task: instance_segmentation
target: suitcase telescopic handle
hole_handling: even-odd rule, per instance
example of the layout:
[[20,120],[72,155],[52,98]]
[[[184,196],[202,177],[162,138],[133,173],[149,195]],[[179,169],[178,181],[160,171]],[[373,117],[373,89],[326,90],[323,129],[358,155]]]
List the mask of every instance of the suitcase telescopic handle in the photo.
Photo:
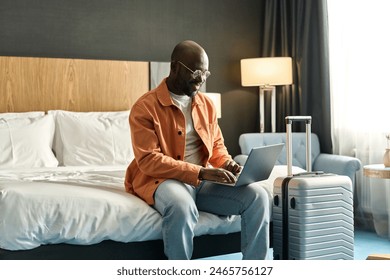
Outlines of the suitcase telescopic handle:
[[285,116],[286,126],[286,135],[287,157],[287,169],[288,176],[292,176],[292,123],[297,121],[306,123],[306,168],[308,172],[311,172],[311,125],[312,117],[310,116],[287,116],[286,118]]

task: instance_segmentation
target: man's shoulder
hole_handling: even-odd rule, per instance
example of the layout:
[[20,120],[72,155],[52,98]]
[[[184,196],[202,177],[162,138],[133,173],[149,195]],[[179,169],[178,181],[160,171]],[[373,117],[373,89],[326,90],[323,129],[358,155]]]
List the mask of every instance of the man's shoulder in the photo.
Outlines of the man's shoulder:
[[157,88],[147,92],[138,98],[138,100],[133,104],[132,109],[133,110],[147,110],[153,107],[159,107],[163,106],[164,107],[170,105],[172,102],[169,96],[169,93],[165,93],[160,90]]
[[154,106],[158,104],[165,105],[163,106],[170,105],[172,102],[170,98],[169,92],[164,82],[162,82],[159,86],[147,92],[140,96],[133,106]]
[[140,96],[134,104],[133,107],[136,106],[138,106],[144,104],[149,104],[155,100],[157,100],[156,88],[147,92]]

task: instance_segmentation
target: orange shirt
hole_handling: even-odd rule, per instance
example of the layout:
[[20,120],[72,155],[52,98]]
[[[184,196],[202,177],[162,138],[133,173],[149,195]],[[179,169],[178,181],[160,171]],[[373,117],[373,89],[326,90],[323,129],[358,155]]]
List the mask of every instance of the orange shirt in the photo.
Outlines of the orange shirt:
[[[125,187],[127,192],[137,195],[151,205],[154,204],[154,193],[160,183],[167,179],[175,179],[196,186],[200,183],[198,177],[201,167],[191,163],[184,162],[185,144],[185,119],[183,113],[172,101],[164,79],[159,86],[140,97],[131,109],[129,118],[132,142],[135,158],[127,168],[125,179]],[[202,141],[204,145],[204,161],[203,166],[211,165],[215,167],[219,167],[232,158],[225,147],[223,137],[217,122],[216,113],[212,101],[201,93],[197,93],[193,99],[192,104],[192,114],[194,127]]]

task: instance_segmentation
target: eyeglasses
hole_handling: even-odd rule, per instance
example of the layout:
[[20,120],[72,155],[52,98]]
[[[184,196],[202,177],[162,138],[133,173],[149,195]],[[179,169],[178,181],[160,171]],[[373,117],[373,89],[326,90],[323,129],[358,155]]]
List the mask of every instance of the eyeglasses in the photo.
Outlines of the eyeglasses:
[[206,79],[211,75],[210,71],[206,70],[205,71],[197,70],[194,71],[192,70],[183,63],[180,61],[176,61],[179,63],[192,73],[192,78],[194,79],[198,79],[200,77]]

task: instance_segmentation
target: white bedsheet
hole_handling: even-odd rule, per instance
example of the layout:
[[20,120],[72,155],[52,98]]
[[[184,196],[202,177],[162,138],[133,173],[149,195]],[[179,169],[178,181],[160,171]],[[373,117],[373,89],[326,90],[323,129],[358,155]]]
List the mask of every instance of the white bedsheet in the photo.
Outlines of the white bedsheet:
[[[124,191],[124,180],[125,166],[100,166],[98,167],[64,167],[23,170],[0,170],[0,248],[10,250],[32,249],[43,244],[63,243],[76,244],[95,244],[107,239],[125,242],[161,239],[161,215],[140,199]],[[195,235],[236,232],[240,230],[240,217],[223,217],[201,212]]]
[[[127,166],[118,166],[76,167],[67,167],[24,169],[0,170],[0,248],[10,250],[32,249],[44,244],[68,243],[89,245],[98,243],[104,240],[109,240],[125,242],[161,239],[161,215],[137,197],[125,192],[124,187],[124,175]],[[218,216],[200,211],[200,218],[195,230],[195,235],[228,233],[240,231],[240,216]],[[269,179],[258,183],[268,191],[269,199],[272,200],[272,191],[274,178],[286,175],[286,166],[275,166]],[[294,174],[305,170],[294,168]]]

